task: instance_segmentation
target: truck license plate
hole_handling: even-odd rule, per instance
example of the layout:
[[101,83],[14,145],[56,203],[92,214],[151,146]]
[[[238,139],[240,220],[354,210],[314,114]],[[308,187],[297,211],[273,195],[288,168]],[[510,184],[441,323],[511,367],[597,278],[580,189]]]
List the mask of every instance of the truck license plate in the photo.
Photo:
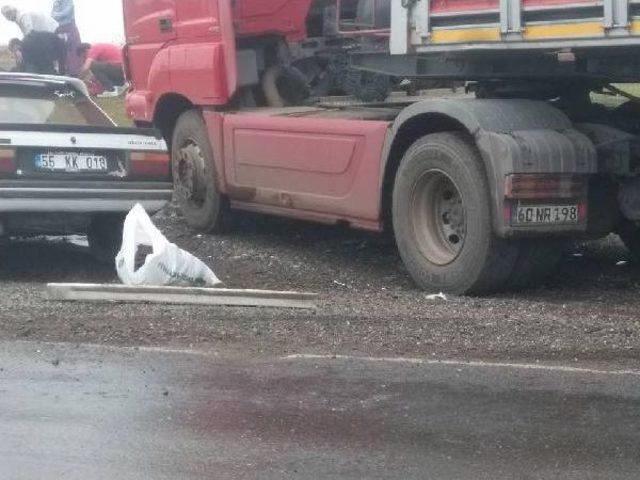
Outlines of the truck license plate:
[[520,225],[536,225],[559,224],[575,224],[579,222],[579,205],[518,205],[515,211],[513,222]]
[[68,172],[72,173],[79,172],[108,172],[108,162],[106,156],[77,153],[47,153],[45,154],[39,154],[35,156],[35,165],[37,169],[47,171]]

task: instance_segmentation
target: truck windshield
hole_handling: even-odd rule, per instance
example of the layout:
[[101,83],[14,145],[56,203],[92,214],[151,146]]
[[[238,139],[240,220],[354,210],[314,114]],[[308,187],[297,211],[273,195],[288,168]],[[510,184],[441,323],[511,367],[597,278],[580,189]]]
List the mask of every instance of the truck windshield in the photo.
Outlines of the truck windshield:
[[107,127],[114,126],[113,122],[86,96],[69,85],[62,84],[51,84],[40,82],[0,82],[0,124],[33,124]]

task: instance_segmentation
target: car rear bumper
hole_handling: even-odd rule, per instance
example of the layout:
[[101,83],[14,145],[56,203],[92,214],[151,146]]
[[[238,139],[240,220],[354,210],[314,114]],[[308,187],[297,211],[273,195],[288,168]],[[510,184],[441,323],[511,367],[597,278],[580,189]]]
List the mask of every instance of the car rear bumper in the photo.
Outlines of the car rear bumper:
[[172,184],[168,182],[78,181],[28,181],[6,180],[0,182],[0,213],[17,212],[59,212],[82,213],[117,212],[127,212],[136,204],[140,204],[149,212],[153,213],[161,209],[172,199]]

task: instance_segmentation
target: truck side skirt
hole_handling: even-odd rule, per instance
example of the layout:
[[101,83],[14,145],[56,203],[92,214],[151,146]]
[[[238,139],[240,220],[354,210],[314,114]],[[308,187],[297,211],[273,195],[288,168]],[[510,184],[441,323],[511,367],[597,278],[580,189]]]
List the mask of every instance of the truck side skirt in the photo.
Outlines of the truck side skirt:
[[259,113],[221,114],[209,112],[205,114],[213,143],[220,140],[220,127],[223,131],[222,146],[214,146],[217,158],[224,158],[222,163],[216,160],[217,173],[225,180],[225,189],[234,207],[311,220],[333,223],[342,221],[364,229],[377,230],[382,229],[378,187],[382,175],[380,159],[390,123],[386,121],[368,121],[333,118],[327,119],[290,116],[271,116]]

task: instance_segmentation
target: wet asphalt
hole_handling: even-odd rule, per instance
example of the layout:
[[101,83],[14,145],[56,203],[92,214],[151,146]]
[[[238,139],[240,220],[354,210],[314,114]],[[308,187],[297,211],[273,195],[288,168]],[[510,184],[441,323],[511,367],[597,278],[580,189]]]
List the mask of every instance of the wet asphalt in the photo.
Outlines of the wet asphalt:
[[519,367],[356,360],[345,358],[259,358],[251,360],[209,352],[82,346],[28,342],[0,342],[0,479],[320,479],[632,479],[640,473],[640,371],[622,372],[523,368]]

